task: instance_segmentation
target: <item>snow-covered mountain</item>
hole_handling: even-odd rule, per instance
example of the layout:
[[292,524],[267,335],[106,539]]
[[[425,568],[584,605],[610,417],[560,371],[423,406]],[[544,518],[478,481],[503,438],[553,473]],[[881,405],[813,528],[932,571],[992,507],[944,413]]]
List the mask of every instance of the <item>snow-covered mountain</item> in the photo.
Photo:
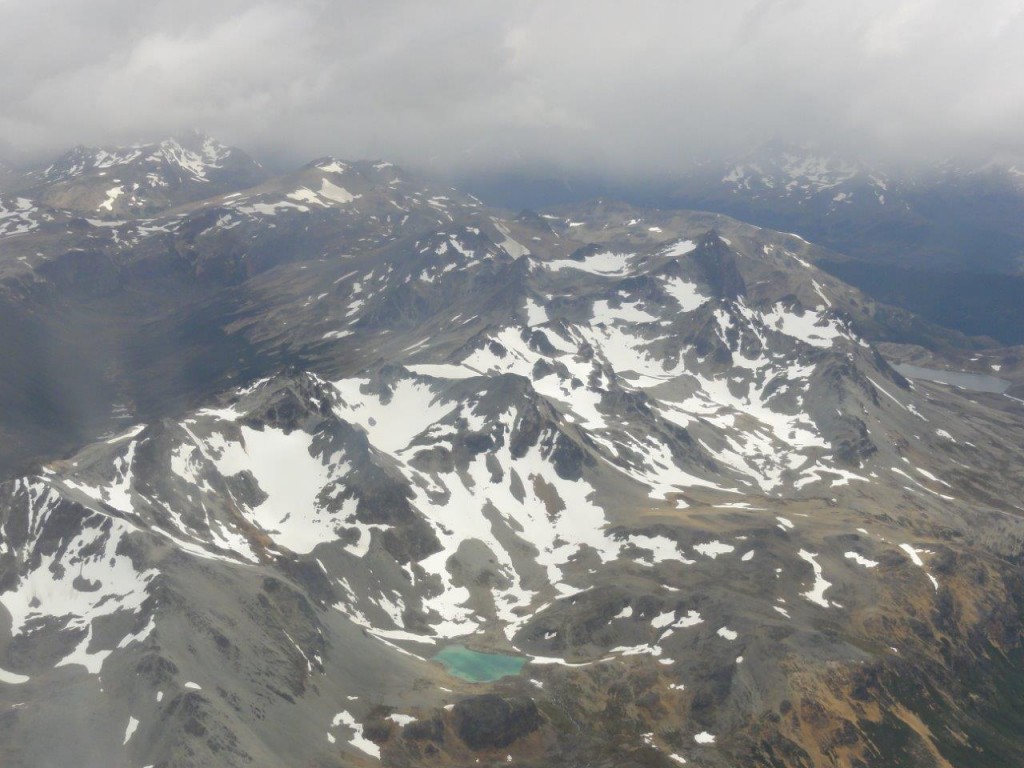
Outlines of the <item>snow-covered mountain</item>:
[[876,205],[884,206],[886,193],[893,182],[886,174],[860,164],[851,163],[842,159],[794,149],[784,149],[776,153],[769,153],[738,162],[730,167],[720,180],[720,184],[733,195],[754,200],[785,199],[799,206],[826,206],[826,215],[834,215],[840,206],[850,206],[863,195]]
[[801,147],[769,145],[747,155],[722,162],[705,162],[677,179],[660,198],[660,204],[721,212],[763,226],[797,233],[838,253],[825,256],[818,265],[883,302],[900,306],[941,325],[970,335],[987,336],[1005,343],[1021,343],[1024,324],[1024,280],[1021,276],[1024,240],[1024,190],[1017,164],[1003,160],[977,165],[947,163],[912,170],[893,171]]
[[[0,233],[0,310],[23,330],[1,350],[12,364],[0,385],[30,427],[5,417],[6,435],[37,434],[0,487],[0,687],[0,742],[10,765],[653,765],[1007,765],[1020,760],[1024,745],[1005,725],[1020,717],[1007,706],[1022,659],[1019,567],[1022,415],[1014,399],[904,379],[885,361],[872,339],[903,337],[950,345],[960,341],[866,297],[813,266],[821,251],[802,239],[711,214],[641,210],[612,202],[513,216],[379,162],[348,163],[326,157],[290,174],[200,200],[162,215],[107,222],[25,200],[23,229]],[[488,682],[491,656],[472,672],[443,667],[435,655],[467,656],[460,646],[504,657],[506,676]],[[1001,356],[999,375],[1016,378],[1018,365]],[[38,385],[52,369],[63,373],[61,384]],[[65,429],[42,421],[57,408]]]
[[261,166],[239,149],[227,147],[209,136],[196,132],[185,136],[129,146],[99,148],[80,146],[74,148],[45,168],[28,172],[18,191],[48,205],[103,219],[116,219],[153,214],[168,208],[253,185],[268,177]]

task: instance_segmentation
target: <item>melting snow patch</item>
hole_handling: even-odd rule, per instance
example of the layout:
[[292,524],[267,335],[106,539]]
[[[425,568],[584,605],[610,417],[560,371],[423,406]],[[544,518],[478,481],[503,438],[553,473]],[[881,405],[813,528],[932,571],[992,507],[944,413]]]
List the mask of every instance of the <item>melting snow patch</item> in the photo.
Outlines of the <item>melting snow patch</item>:
[[554,260],[545,263],[548,269],[554,271],[560,271],[566,269],[578,270],[601,276],[622,276],[626,274],[629,261],[632,255],[623,253],[603,252],[588,256],[583,262],[570,259]]
[[419,364],[404,366],[410,371],[419,375],[440,378],[455,380],[470,378],[481,375],[479,372],[463,365],[451,364]]
[[736,549],[731,545],[725,544],[716,540],[714,540],[706,543],[695,545],[693,550],[714,560],[718,555],[732,553]]
[[815,580],[813,587],[809,591],[802,594],[806,599],[823,607],[830,607],[829,601],[824,598],[824,593],[832,584],[824,579],[822,569],[815,559],[818,555],[802,549],[798,552],[798,556],[811,564],[814,572]]
[[830,347],[835,339],[842,335],[838,326],[831,320],[816,311],[806,310],[800,315],[786,309],[780,304],[776,304],[772,311],[764,314],[764,320],[767,325],[784,334],[814,347]]
[[674,621],[675,617],[675,611],[669,611],[663,613],[656,617],[651,622],[651,624],[654,628],[659,629],[666,627]]
[[925,477],[930,480],[937,483],[950,487],[948,483],[938,477],[929,471],[919,467],[913,467],[917,472]]
[[922,567],[925,565],[918,554],[919,551],[909,544],[904,543],[904,544],[899,545],[901,549],[905,551],[915,566]]
[[335,716],[332,722],[332,727],[336,727],[341,724],[343,724],[354,731],[354,736],[348,741],[351,745],[371,756],[378,759],[380,758],[380,748],[374,743],[363,736],[363,726],[355,721],[351,714],[346,711],[342,711]]
[[335,408],[338,416],[364,427],[375,447],[388,452],[394,452],[407,446],[411,440],[425,429],[455,409],[456,405],[441,403],[435,393],[425,384],[408,380],[399,381],[394,387],[389,402],[385,405],[377,394],[364,394],[359,390],[366,380],[356,379],[345,379],[334,383],[343,398],[344,404]]
[[687,254],[695,250],[697,246],[693,241],[683,239],[672,244],[662,251],[662,255],[670,257],[675,257]]
[[[924,563],[920,557],[919,553],[928,551],[921,549],[916,549],[909,544],[904,543],[899,546],[909,557],[914,564],[919,567],[924,567]],[[936,591],[939,589],[939,584],[936,578],[929,573],[925,572]]]
[[118,198],[123,194],[123,188],[120,186],[115,186],[107,191],[107,196],[103,203],[98,206],[98,210],[112,211],[113,205]]
[[500,222],[492,218],[496,228],[502,235],[504,239],[498,245],[506,251],[512,258],[517,259],[530,253],[529,249],[511,237],[510,230]]
[[129,717],[129,718],[124,737],[123,744],[126,745],[134,734],[139,724],[139,721],[133,717]]
[[342,163],[332,158],[319,163],[316,167],[326,173],[343,173],[347,170],[347,166],[343,163]]
[[185,689],[201,690],[201,686],[194,682],[189,681],[184,684]]
[[812,280],[812,284],[815,290],[825,303],[826,306],[831,307],[832,303],[822,290],[821,286],[816,281]]
[[343,188],[332,183],[326,179],[323,178],[319,195],[335,202],[343,204],[351,202],[357,197]]
[[24,683],[30,680],[30,677],[10,672],[1,668],[0,669],[0,683],[17,685]]
[[657,657],[661,655],[662,651],[661,646],[653,646],[644,644],[633,646],[618,646],[610,649],[609,653],[617,653],[623,656],[646,655]]
[[694,736],[694,741],[699,744],[713,744],[715,741],[715,736],[705,731],[699,733]]
[[717,634],[725,639],[732,641],[738,639],[738,633],[726,627],[722,627],[717,630]]
[[388,716],[387,719],[401,726],[404,726],[417,721],[417,718],[413,716],[394,713]]
[[253,521],[273,537],[277,543],[300,554],[308,553],[323,541],[335,538],[334,529],[337,522],[335,515],[320,509],[316,497],[331,478],[332,469],[310,453],[314,437],[299,429],[287,434],[283,431],[267,427],[260,431],[244,426],[241,430],[243,439],[242,443],[228,443],[217,463],[218,469],[227,477],[249,469],[267,498],[251,510]]
[[677,302],[683,312],[692,312],[707,302],[709,298],[699,292],[697,285],[679,278],[664,279],[663,286],[665,292]]
[[698,611],[690,610],[687,615],[674,622],[671,626],[673,628],[685,628],[698,625],[704,621]]
[[650,536],[639,534],[631,534],[626,541],[634,547],[651,552],[654,564],[669,561],[677,561],[687,564],[693,564],[695,561],[689,559],[682,555],[677,543],[667,537],[659,535],[655,536]]
[[286,195],[286,197],[301,203],[307,203],[320,206],[325,208],[325,204],[318,198],[314,192],[304,187],[302,187]]
[[879,563],[864,557],[858,553],[850,551],[845,553],[845,558],[854,560],[858,564],[866,568],[873,568],[880,564]]
[[527,325],[532,327],[549,321],[549,317],[544,307],[536,302],[532,298],[528,298],[526,302]]

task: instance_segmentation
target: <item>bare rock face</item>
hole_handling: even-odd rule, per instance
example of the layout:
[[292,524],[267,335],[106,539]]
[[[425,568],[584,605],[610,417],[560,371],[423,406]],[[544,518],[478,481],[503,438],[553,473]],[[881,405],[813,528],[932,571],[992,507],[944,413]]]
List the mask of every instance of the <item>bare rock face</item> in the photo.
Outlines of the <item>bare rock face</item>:
[[534,700],[524,697],[505,697],[495,694],[485,694],[461,700],[454,707],[453,716],[457,733],[464,743],[472,750],[500,749],[537,730],[543,721]]
[[735,255],[715,231],[711,231],[699,244],[692,257],[699,267],[713,295],[722,299],[734,300],[745,294],[746,289],[745,282],[737,265]]

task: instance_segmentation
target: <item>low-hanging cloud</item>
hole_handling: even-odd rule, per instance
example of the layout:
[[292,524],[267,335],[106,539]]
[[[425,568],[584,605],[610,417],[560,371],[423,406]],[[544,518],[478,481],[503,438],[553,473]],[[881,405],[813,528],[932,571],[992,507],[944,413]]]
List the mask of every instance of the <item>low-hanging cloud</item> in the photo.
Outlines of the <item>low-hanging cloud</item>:
[[1018,0],[868,0],[650,0],[625,3],[600,0],[448,0],[372,3],[365,0],[151,0],[145,4],[126,0],[37,0],[31,4],[0,0],[4,23],[0,29],[0,145],[35,156],[55,152],[74,143],[108,144],[161,136],[196,126],[258,154],[293,162],[328,153],[346,157],[386,157],[409,164],[458,171],[495,170],[527,164],[625,174],[669,173],[707,155],[740,151],[767,140],[816,143],[842,151],[926,161],[960,155],[1024,155],[1024,8]]

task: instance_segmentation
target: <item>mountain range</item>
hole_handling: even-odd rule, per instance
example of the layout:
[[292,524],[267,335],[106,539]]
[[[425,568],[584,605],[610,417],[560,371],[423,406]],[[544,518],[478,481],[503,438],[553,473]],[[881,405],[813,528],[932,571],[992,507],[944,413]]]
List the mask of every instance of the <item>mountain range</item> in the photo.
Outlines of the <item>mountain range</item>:
[[981,163],[947,162],[925,166],[899,167],[850,159],[824,149],[775,142],[737,156],[693,161],[687,170],[633,183],[572,174],[561,178],[532,172],[466,177],[460,181],[483,196],[512,205],[529,205],[530,201],[575,202],[587,197],[623,198],[645,206],[713,211],[784,232],[794,232],[832,251],[815,263],[878,300],[907,309],[941,326],[1008,344],[1024,343],[1024,277],[1022,271],[1024,252],[1024,162],[1001,159]]
[[[477,765],[1003,766],[1024,762],[1017,694],[1023,674],[1022,369],[1018,349],[994,347],[875,300],[816,265],[838,256],[802,238],[716,213],[599,202],[510,212],[383,162],[320,158],[286,175],[271,175],[243,152],[200,135],[132,148],[76,149],[0,198],[0,317],[3,323],[0,431],[0,740],[7,766]],[[900,372],[906,364],[999,377],[1005,391],[975,391]],[[809,169],[834,200],[833,181],[848,169]],[[732,183],[767,186],[738,173]]]

